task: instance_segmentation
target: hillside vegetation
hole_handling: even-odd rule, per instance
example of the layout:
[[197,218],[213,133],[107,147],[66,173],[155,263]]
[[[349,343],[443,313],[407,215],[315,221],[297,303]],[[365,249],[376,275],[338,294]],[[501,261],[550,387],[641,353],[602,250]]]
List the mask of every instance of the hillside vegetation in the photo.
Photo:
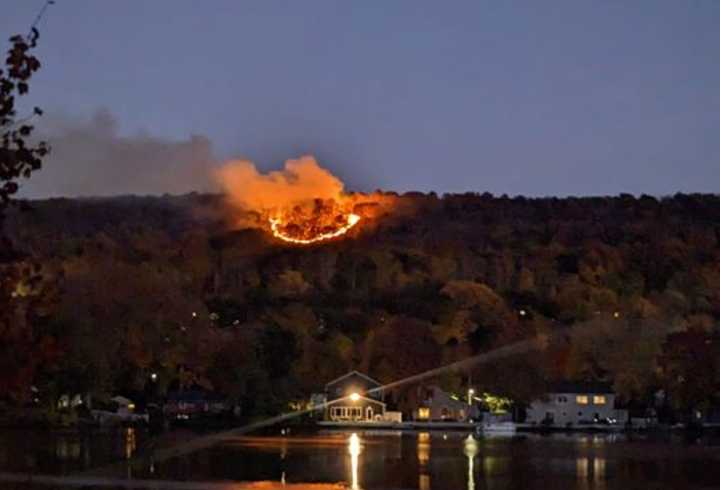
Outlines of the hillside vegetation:
[[[364,219],[348,238],[312,247],[290,246],[273,241],[263,229],[231,230],[233,220],[217,195],[36,201],[29,212],[12,211],[6,223],[17,245],[42,265],[42,282],[18,286],[17,301],[27,303],[14,332],[4,332],[0,390],[16,404],[30,398],[30,385],[37,386],[48,404],[62,393],[91,393],[100,398],[119,392],[162,392],[198,384],[240,400],[247,413],[270,413],[286,409],[288,401],[303,399],[333,377],[355,367],[386,383],[525,338],[566,329],[567,334],[546,348],[476,368],[471,378],[476,387],[526,401],[541,392],[549,381],[562,379],[610,381],[625,400],[643,401],[662,388],[675,408],[686,411],[708,405],[720,395],[720,196],[682,195],[660,199],[642,197],[530,199],[471,194],[438,196],[412,193],[401,196],[387,194],[379,207],[369,206]],[[450,373],[438,380],[449,390],[464,390],[466,373]],[[409,400],[411,389],[394,394],[400,407]]]

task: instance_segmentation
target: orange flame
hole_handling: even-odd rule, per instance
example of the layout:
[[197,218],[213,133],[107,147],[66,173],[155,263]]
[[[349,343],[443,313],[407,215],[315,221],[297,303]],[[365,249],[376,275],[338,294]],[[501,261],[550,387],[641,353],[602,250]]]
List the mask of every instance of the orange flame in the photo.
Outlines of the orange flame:
[[304,156],[298,159],[288,160],[283,169],[262,173],[249,161],[229,161],[214,173],[225,193],[227,201],[234,209],[253,212],[249,215],[239,214],[238,224],[264,227],[277,239],[293,244],[308,245],[337,238],[347,234],[367,213],[355,209],[357,198],[345,193],[342,181],[327,170],[321,167],[312,156]]
[[333,239],[341,236],[345,234],[351,229],[360,221],[361,217],[358,215],[351,213],[348,215],[346,224],[331,232],[320,233],[310,238],[305,239],[293,237],[285,233],[280,229],[283,222],[280,218],[269,218],[270,227],[272,235],[277,238],[286,242],[297,244],[306,245]]

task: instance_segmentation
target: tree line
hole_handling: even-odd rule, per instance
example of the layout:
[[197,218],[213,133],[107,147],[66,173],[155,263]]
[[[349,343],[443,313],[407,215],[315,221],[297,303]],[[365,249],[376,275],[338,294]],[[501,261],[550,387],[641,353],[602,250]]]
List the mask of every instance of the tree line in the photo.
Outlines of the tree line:
[[[543,199],[496,197],[488,194],[436,195],[384,193],[384,204],[366,217],[349,238],[311,247],[275,243],[262,228],[233,229],[221,196],[201,195],[34,201],[29,212],[11,211],[6,225],[14,244],[43,268],[38,281],[17,284],[15,301],[27,303],[23,337],[5,335],[2,346],[15,356],[0,371],[2,397],[13,403],[27,403],[34,385],[50,405],[61,393],[91,393],[100,400],[116,393],[148,393],[151,372],[158,375],[151,388],[160,392],[199,386],[226,394],[251,413],[264,414],[286,410],[288,402],[305,399],[335,376],[356,368],[386,383],[527,338],[565,332],[545,348],[476,368],[471,375],[474,386],[527,403],[556,380],[607,381],[627,403],[646,403],[662,392],[669,407],[680,414],[711,406],[720,396],[720,350],[718,322],[720,315],[720,196],[700,195]],[[455,372],[436,380],[450,391],[463,392],[469,373]],[[412,388],[393,394],[399,408],[412,404]]]

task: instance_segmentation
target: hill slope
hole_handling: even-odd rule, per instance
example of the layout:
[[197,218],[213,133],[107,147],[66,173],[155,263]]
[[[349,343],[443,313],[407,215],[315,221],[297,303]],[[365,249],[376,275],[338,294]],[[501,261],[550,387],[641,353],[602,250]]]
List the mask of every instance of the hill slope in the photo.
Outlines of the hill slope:
[[[472,379],[484,387],[526,400],[542,389],[542,381],[555,378],[610,379],[626,398],[644,398],[653,387],[665,384],[670,369],[691,369],[670,352],[678,335],[714,339],[720,314],[720,196],[680,195],[659,200],[649,197],[513,199],[486,195],[408,195],[385,194],[380,205],[363,209],[364,219],[348,238],[312,247],[289,246],[273,241],[263,229],[231,230],[227,223],[234,222],[218,196],[203,195],[36,201],[30,213],[12,213],[7,224],[20,246],[43,264],[45,283],[54,300],[33,322],[35,343],[51,340],[59,351],[55,365],[6,376],[25,376],[54,393],[70,390],[102,393],[148,389],[148,372],[160,372],[158,390],[196,383],[217,389],[243,401],[249,411],[272,412],[289,399],[303,397],[332,377],[350,368],[359,368],[387,382],[521,338],[576,324],[591,326],[561,345],[478,371]],[[464,375],[452,374],[441,380],[449,389],[461,390]],[[684,405],[701,403],[684,391]],[[399,394],[400,405],[410,395]]]

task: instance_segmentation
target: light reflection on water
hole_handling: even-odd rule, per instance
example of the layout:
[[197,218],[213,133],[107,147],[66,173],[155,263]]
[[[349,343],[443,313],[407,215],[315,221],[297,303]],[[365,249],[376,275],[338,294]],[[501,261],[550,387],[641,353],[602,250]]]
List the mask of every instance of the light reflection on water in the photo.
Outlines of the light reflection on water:
[[431,484],[430,474],[428,472],[428,463],[430,459],[431,442],[430,434],[427,432],[421,432],[417,434],[417,457],[419,470],[418,473],[418,485],[420,490],[430,490]]
[[[436,490],[452,489],[487,490],[561,488],[569,490],[615,490],[639,487],[639,482],[646,482],[645,487],[666,490],[681,488],[720,488],[719,454],[716,447],[683,445],[681,441],[672,442],[628,441],[621,436],[583,435],[543,437],[489,438],[461,433],[412,432],[408,433],[339,432],[281,436],[243,436],[227,444],[167,461],[148,462],[145,468],[137,467],[114,477],[193,481],[230,481],[252,483],[251,488],[327,488],[340,484],[351,490],[401,489]],[[98,451],[110,452],[116,461],[137,455],[139,448],[145,446],[143,431],[124,429],[103,440],[93,436],[66,435],[49,439],[44,446],[38,434],[18,452],[11,449],[22,440],[4,438],[0,431],[0,471],[19,471],[24,462],[32,460],[32,467],[39,473],[66,473],[99,466]]]
[[[591,488],[600,490],[606,488],[606,458],[599,456],[590,457],[585,456],[576,458],[577,488],[583,489],[587,489]],[[589,482],[593,483],[592,487]]]
[[136,431],[134,427],[129,427],[125,429],[125,458],[130,460],[134,454],[137,448]]
[[475,486],[474,467],[474,459],[477,454],[478,450],[478,446],[477,442],[472,435],[468,435],[464,442],[465,449],[465,453],[468,459],[468,463],[467,486],[468,490],[474,490]]
[[356,433],[352,433],[348,440],[348,450],[351,457],[351,490],[359,490],[360,488],[358,480],[358,466],[361,449],[360,439]]

